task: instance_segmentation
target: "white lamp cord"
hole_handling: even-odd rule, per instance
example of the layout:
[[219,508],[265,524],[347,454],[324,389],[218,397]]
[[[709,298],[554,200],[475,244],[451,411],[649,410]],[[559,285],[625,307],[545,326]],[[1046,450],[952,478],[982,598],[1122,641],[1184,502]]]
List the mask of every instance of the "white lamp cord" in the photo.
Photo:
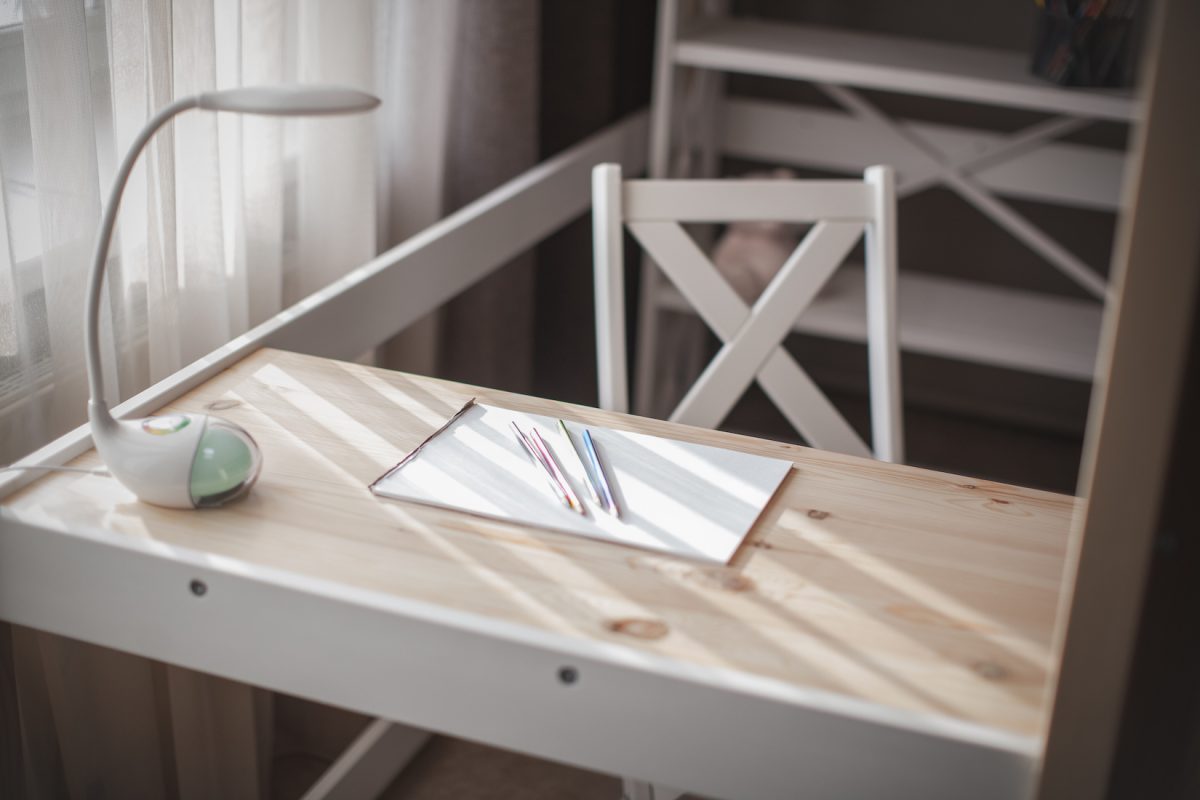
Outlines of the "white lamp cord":
[[62,466],[22,465],[10,465],[0,467],[0,472],[9,471],[37,470],[46,471],[58,471],[82,473],[104,476],[109,476],[110,474],[108,470],[100,468],[89,468]]

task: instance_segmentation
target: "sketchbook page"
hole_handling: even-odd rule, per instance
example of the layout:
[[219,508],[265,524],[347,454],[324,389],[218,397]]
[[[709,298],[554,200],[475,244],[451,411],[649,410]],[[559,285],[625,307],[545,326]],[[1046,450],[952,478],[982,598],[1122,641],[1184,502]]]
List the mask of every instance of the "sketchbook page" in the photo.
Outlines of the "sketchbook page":
[[[787,461],[643,434],[589,426],[565,419],[575,443],[583,454],[582,430],[590,432],[620,512],[620,519],[609,514],[591,498],[583,467],[557,428],[557,418],[471,403],[442,429],[371,486],[376,494],[683,556],[727,564],[791,467]],[[587,511],[585,516],[569,509],[555,496],[542,471],[523,450],[510,427],[513,420],[527,433],[537,428]]]

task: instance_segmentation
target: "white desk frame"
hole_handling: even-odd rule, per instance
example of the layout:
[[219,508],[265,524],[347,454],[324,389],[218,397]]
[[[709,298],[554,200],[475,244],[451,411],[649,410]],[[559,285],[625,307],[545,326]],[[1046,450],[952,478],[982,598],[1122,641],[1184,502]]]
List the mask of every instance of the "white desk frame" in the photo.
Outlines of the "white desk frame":
[[[50,530],[26,523],[0,506],[0,619],[404,723],[373,722],[307,795],[311,798],[373,797],[433,731],[488,742],[568,763],[723,797],[770,798],[792,796],[801,785],[806,797],[1012,798],[1029,796],[1041,741],[966,723],[933,719],[734,671],[694,666],[605,643],[571,639],[412,601],[99,530]],[[618,162],[632,175],[645,166],[646,116],[639,113],[531,170],[118,407],[117,416],[146,414],[179,397],[262,346],[349,359],[386,339],[588,209],[590,168],[598,162]],[[92,447],[84,426],[29,456],[24,464],[63,464]],[[15,472],[0,479],[0,498],[36,479],[36,475]],[[565,685],[558,672],[569,665],[580,679]]]

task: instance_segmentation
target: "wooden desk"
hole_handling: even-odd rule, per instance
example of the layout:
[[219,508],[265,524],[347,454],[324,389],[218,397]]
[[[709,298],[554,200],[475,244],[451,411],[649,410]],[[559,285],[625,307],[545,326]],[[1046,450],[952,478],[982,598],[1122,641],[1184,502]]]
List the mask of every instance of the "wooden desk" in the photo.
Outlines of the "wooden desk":
[[[249,429],[264,450],[265,472],[247,500],[217,511],[180,512],[140,504],[111,478],[65,473],[46,477],[5,501],[0,542],[0,618],[423,727],[714,795],[745,797],[1011,797],[1023,794],[1042,744],[1052,668],[1051,639],[1073,498],[278,351],[261,350],[182,398],[170,410],[219,413]],[[731,565],[718,568],[626,548],[375,498],[365,487],[473,395],[485,402],[791,459],[796,465]],[[94,451],[76,463],[98,464]]]

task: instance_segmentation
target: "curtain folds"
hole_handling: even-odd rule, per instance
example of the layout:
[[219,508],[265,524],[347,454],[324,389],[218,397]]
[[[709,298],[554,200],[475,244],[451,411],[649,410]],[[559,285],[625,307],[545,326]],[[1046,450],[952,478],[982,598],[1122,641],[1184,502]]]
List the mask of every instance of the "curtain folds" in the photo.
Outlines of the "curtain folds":
[[[304,0],[25,0],[18,23],[0,28],[0,326],[0,463],[10,462],[84,421],[86,400],[82,324],[86,272],[105,194],[122,155],[151,113],[173,99],[207,89],[284,82],[343,83],[374,91],[374,3],[366,0],[333,4]],[[147,148],[126,189],[112,250],[102,326],[109,402],[127,398],[335,279],[375,254],[375,122],[368,116],[326,120],[290,120],[192,112],[177,117]]]
[[[539,159],[541,8],[540,0],[447,0],[435,3],[381,1],[381,87],[389,104],[381,110],[381,128],[380,249],[396,244],[535,165]],[[391,341],[381,353],[386,366],[515,391],[533,390],[534,255],[520,256]]]
[[[458,60],[453,78],[446,158],[445,212],[453,211],[535,165],[539,159],[539,118],[541,14],[539,0],[462,0],[455,49],[472,57]],[[533,349],[535,256],[532,251],[513,260],[461,294],[443,312],[439,342],[438,374],[444,377],[517,392],[531,392],[533,387]]]
[[[18,15],[0,3],[0,465],[16,459],[85,421],[86,394],[82,323],[86,276],[101,208],[120,159],[151,113],[176,98],[212,88],[295,82],[348,84],[375,92],[373,2],[328,3],[300,0],[25,0]],[[129,397],[369,259],[376,248],[374,120],[369,116],[330,120],[286,120],[191,111],[175,119],[146,148],[126,188],[112,246],[102,316],[103,358],[110,403]],[[272,695],[262,690],[43,632],[0,624],[0,712],[0,758],[0,795],[17,785],[15,796],[270,797]]]
[[[177,97],[206,89],[285,82],[346,83],[380,94],[386,102],[373,116],[296,121],[189,111],[160,132],[144,153],[126,190],[111,255],[102,331],[109,402],[128,397],[537,163],[541,8],[539,0],[73,0],[24,0],[22,19],[12,25],[0,0],[0,465],[16,459],[84,421],[86,396],[82,328],[84,280],[103,200],[120,158],[151,113]],[[0,711],[10,684],[19,713],[0,718],[0,733],[21,740],[22,777],[35,793],[181,797],[269,796],[272,734],[271,693],[38,631],[0,624]],[[398,366],[519,390],[532,388],[533,258],[527,254],[443,310],[420,329]],[[313,730],[328,730],[328,711],[299,701],[288,704],[292,717],[313,717]]]

